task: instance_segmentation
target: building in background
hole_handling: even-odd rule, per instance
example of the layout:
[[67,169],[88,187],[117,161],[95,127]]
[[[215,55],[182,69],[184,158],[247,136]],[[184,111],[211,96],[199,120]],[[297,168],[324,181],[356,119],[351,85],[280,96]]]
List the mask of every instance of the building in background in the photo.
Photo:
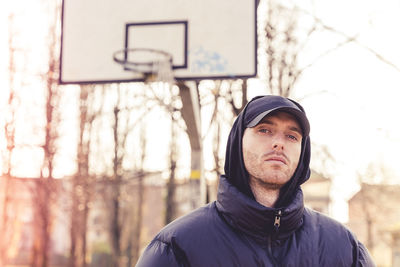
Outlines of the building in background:
[[330,192],[331,188],[331,179],[328,178],[317,172],[312,170],[309,180],[305,183],[302,186],[305,204],[308,207],[312,209],[330,216],[331,200]]
[[378,266],[387,266],[400,267],[400,210],[399,206],[400,202],[400,185],[375,185],[363,183],[360,190],[348,201],[349,207],[349,219],[348,226],[356,235],[362,243],[366,245]]

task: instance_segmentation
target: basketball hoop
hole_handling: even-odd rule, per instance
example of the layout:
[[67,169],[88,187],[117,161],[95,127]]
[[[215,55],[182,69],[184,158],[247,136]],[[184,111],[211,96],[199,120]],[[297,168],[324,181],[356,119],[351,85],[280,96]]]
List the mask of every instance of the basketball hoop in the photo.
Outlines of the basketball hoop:
[[165,82],[173,82],[174,80],[172,68],[172,55],[166,52],[165,51],[147,48],[126,48],[128,49],[117,50],[113,55],[113,60],[119,64],[123,66],[124,70],[143,74],[143,77],[146,82],[160,81]]

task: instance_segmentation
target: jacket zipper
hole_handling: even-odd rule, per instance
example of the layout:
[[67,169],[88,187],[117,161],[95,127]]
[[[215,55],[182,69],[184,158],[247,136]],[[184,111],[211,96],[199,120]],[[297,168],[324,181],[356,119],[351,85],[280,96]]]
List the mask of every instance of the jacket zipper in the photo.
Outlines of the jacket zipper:
[[272,250],[272,243],[278,236],[280,226],[280,222],[282,214],[282,210],[278,210],[275,215],[274,223],[275,233],[274,235],[270,235],[268,239],[268,253],[271,260],[273,264],[273,266],[279,266],[278,262],[277,261],[273,255]]
[[279,231],[281,216],[282,216],[282,212],[283,211],[279,210],[278,211],[275,215],[274,225],[276,233],[277,235]]

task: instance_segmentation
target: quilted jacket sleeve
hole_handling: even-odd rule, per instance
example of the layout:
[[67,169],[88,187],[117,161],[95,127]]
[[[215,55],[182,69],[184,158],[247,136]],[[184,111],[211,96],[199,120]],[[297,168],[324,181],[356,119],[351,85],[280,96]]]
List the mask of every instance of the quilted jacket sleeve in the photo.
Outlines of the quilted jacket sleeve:
[[374,267],[376,266],[371,257],[368,251],[365,247],[361,242],[358,242],[358,261],[356,265],[356,266],[365,267]]
[[153,267],[157,266],[174,267],[182,267],[186,265],[178,261],[176,252],[173,245],[159,240],[155,238],[148,246],[143,253],[137,262],[136,267]]

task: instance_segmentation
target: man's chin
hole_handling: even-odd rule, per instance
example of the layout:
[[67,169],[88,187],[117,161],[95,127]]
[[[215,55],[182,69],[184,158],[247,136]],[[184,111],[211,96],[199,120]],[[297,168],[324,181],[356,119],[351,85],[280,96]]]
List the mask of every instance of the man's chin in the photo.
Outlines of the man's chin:
[[265,179],[260,178],[256,178],[257,182],[258,185],[270,190],[278,190],[282,188],[287,182],[289,179],[278,177],[272,179],[271,178]]

